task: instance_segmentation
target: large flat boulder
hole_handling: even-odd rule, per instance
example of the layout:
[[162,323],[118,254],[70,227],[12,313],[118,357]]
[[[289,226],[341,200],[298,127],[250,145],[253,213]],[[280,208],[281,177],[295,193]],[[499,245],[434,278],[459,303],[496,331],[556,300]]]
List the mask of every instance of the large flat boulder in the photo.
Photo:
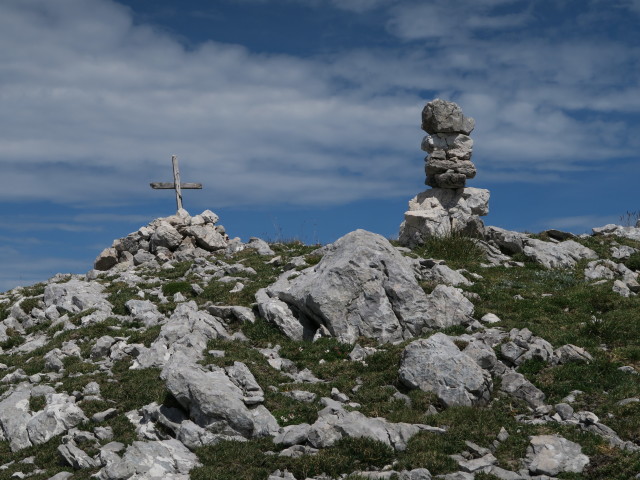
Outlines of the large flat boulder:
[[472,406],[485,405],[489,400],[493,386],[490,374],[481,368],[473,358],[460,350],[453,341],[446,334],[437,333],[427,339],[416,340],[408,345],[403,352],[399,372],[400,381],[409,387],[435,393],[440,401],[446,406]]
[[581,473],[589,462],[589,458],[582,453],[581,446],[558,435],[538,435],[530,438],[530,445],[527,451],[527,455],[525,462],[531,474],[536,475],[545,475],[554,476],[560,473],[566,472]]
[[276,433],[279,428],[276,420],[264,406],[258,404],[262,399],[255,380],[246,366],[240,363],[227,370],[213,366],[206,370],[181,352],[176,352],[162,370],[161,377],[165,382],[168,390],[188,413],[191,420],[197,425],[215,434],[251,438],[267,436]]
[[549,242],[531,238],[529,235],[492,226],[485,227],[485,239],[505,253],[510,254],[522,253],[533,261],[542,265],[546,268],[573,268],[581,259],[598,259],[596,252],[584,246],[573,240],[567,240],[559,242]]
[[437,328],[468,322],[474,307],[455,287],[441,286],[428,296],[417,282],[411,263],[382,236],[362,230],[355,230],[323,249],[324,256],[317,265],[298,272],[286,272],[277,282],[256,294],[258,306],[263,317],[274,322],[291,338],[298,340],[311,338],[320,330],[346,343],[354,343],[361,336],[375,339],[381,342],[391,342],[406,339]]
[[[12,451],[18,451],[33,445],[43,444],[55,436],[59,435],[87,420],[82,410],[75,404],[75,397],[62,393],[56,393],[52,387],[46,386],[35,386],[25,383],[18,385],[8,392],[0,402],[0,439],[7,440]],[[46,401],[44,408],[36,413],[30,410],[30,398],[43,396]]]
[[189,478],[188,472],[195,467],[200,465],[196,455],[176,439],[146,442],[136,441],[129,446],[121,457],[116,454],[105,456],[106,464],[95,476],[100,480],[150,479],[164,479],[185,480]]

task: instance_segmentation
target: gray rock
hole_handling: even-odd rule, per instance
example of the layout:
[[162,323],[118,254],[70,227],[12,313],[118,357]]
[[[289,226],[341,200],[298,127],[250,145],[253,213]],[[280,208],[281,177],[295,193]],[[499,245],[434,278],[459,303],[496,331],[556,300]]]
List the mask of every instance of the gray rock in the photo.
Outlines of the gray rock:
[[402,245],[413,247],[412,246],[423,244],[428,237],[435,236],[443,237],[455,232],[461,232],[474,236],[480,236],[485,229],[479,217],[488,214],[489,190],[473,188],[456,189],[434,188],[420,193],[409,202],[409,210],[404,213],[404,221],[400,228],[399,241]]
[[251,248],[255,250],[259,255],[266,256],[274,256],[275,253],[264,240],[256,237],[251,237],[247,245],[247,248]]
[[475,125],[473,118],[464,116],[460,107],[456,103],[438,99],[436,99],[426,104],[422,112],[422,124],[421,128],[428,133],[461,133],[468,135],[473,129]]
[[497,462],[497,458],[490,453],[488,453],[483,456],[479,458],[475,459],[459,461],[458,463],[461,470],[465,472],[474,473],[474,472],[483,471],[493,465]]
[[67,464],[71,466],[75,469],[90,469],[99,466],[97,462],[86,454],[83,450],[79,448],[73,443],[67,443],[59,446],[57,450]]
[[531,474],[540,474],[553,476],[563,472],[581,473],[589,462],[589,458],[582,453],[581,446],[562,437],[557,435],[539,435],[530,438],[530,445],[527,450],[527,454],[525,462]]
[[611,250],[611,254],[613,258],[617,259],[622,260],[629,258],[632,254],[637,252],[638,250],[632,247],[625,245],[621,245],[619,246],[612,246]]
[[640,228],[636,227],[615,225],[616,224],[609,224],[602,227],[593,228],[592,231],[594,235],[612,236],[617,236],[634,240],[640,241]]
[[[289,273],[282,277],[273,285],[256,295],[261,314],[276,323],[286,335],[294,339],[311,338],[321,326],[339,340],[346,343],[354,343],[360,335],[384,342],[398,341],[421,333],[434,323],[441,311],[431,311],[435,302],[430,302],[416,281],[411,265],[384,237],[360,229],[346,235],[324,249],[324,255],[319,264],[303,271],[295,278]],[[468,306],[457,298],[450,318],[458,318]],[[446,302],[445,296],[439,296],[436,300]],[[297,312],[297,325],[293,315],[293,311]],[[451,306],[438,304],[446,308]]]
[[635,294],[631,291],[631,290],[626,283],[621,280],[615,280],[613,286],[612,290],[620,295],[624,297],[629,297]]
[[46,442],[55,436],[59,435],[71,428],[76,426],[87,419],[82,410],[75,403],[75,397],[70,396],[65,393],[48,393],[46,396],[46,404],[44,409],[34,414],[26,423],[26,429],[31,443],[35,445],[42,444]]
[[180,442],[174,439],[146,442],[137,441],[128,447],[121,459],[116,455],[111,456],[107,464],[96,475],[99,480],[152,479],[187,479],[189,471],[195,467],[200,465],[196,456],[191,452]]
[[519,366],[524,362],[531,359],[539,359],[546,362],[551,361],[553,353],[553,348],[551,344],[540,337],[534,336],[530,330],[525,328],[520,330],[516,329],[512,329],[509,334],[510,341],[501,346],[501,352],[506,363],[513,366]]
[[497,466],[493,465],[486,469],[484,472],[494,476],[501,480],[529,480],[530,478],[528,475],[525,477],[515,472],[507,470]]
[[118,251],[114,248],[106,248],[97,257],[94,262],[94,268],[97,270],[104,271],[108,270],[114,266],[118,263]]
[[227,320],[234,320],[243,323],[255,323],[255,316],[251,308],[240,306],[206,305],[207,310],[214,316]]
[[114,338],[108,335],[106,335],[97,339],[93,347],[92,347],[90,355],[92,359],[99,359],[110,356],[111,347],[116,341]]
[[442,429],[425,425],[401,423],[392,423],[382,418],[370,418],[357,411],[346,411],[340,403],[327,399],[323,399],[328,406],[318,413],[318,420],[311,426],[307,436],[310,444],[315,448],[323,448],[331,446],[343,437],[369,438],[386,444],[397,450],[404,450],[410,438],[419,432],[424,430],[433,432],[444,433]]
[[572,418],[574,413],[574,410],[569,404],[565,403],[559,403],[554,406],[555,409],[557,414],[559,415],[562,420],[568,420]]
[[140,250],[134,255],[133,260],[134,265],[141,265],[155,260],[155,256],[151,253],[147,251],[143,250]]
[[586,362],[588,363],[594,359],[587,351],[580,347],[574,345],[568,344],[556,349],[553,353],[552,362],[554,365],[572,362]]
[[363,347],[358,344],[356,344],[353,349],[348,356],[351,361],[363,361],[369,356],[375,354],[378,350],[373,347]]
[[573,240],[569,240],[558,243],[542,242],[544,241],[528,238],[524,250],[524,254],[547,268],[573,268],[579,260],[597,258],[597,254],[592,250],[579,244]]
[[117,409],[115,408],[110,408],[104,411],[95,413],[91,418],[91,421],[96,423],[100,423],[116,415],[117,413]]
[[424,468],[418,468],[410,471],[404,470],[397,475],[400,480],[431,480],[432,478],[431,474],[428,469]]
[[273,442],[280,445],[287,447],[294,445],[303,444],[307,442],[310,430],[311,430],[311,425],[305,423],[301,424],[287,426],[281,429],[279,433],[274,437]]
[[56,474],[48,479],[49,480],[68,480],[72,478],[73,477],[73,473],[69,472],[59,472],[61,473]]
[[130,313],[134,318],[134,319],[142,321],[147,328],[155,325],[161,320],[165,318],[158,310],[157,306],[149,300],[137,300],[133,299],[126,302],[125,306]]
[[198,246],[208,251],[214,251],[226,248],[227,244],[225,237],[211,224],[207,224],[203,225],[191,226],[185,229],[186,234],[193,237]]
[[9,395],[3,395],[4,397],[0,403],[0,434],[3,434],[5,440],[9,440],[9,446],[13,452],[29,447],[32,445],[25,427],[32,415],[29,410],[29,401],[32,389],[29,385],[21,384],[14,389]]
[[462,324],[466,324],[471,321],[474,310],[474,306],[464,295],[461,289],[445,285],[437,285],[431,293],[427,297],[427,309],[423,320],[427,328],[423,328],[422,332],[432,329],[440,329]]
[[132,365],[133,369],[156,367],[162,367],[175,352],[180,352],[196,361],[202,359],[209,340],[214,339],[227,339],[231,338],[224,326],[218,319],[207,312],[199,309],[194,301],[189,301],[178,305],[171,316],[168,322],[163,325],[157,339],[151,344],[150,348],[140,347],[140,352]]
[[317,398],[317,395],[314,393],[302,390],[293,390],[288,392],[282,392],[282,394],[289,397],[301,402],[310,403],[314,402]]
[[610,260],[605,260],[604,259],[593,261],[588,263],[584,271],[585,279],[589,280],[608,279],[614,279],[616,276],[616,264]]
[[497,227],[489,226],[485,228],[485,239],[489,242],[497,247],[502,251],[510,255],[523,252],[524,250],[525,243],[530,237],[526,234],[507,230]]
[[283,480],[281,479],[290,480],[296,480],[296,478],[291,473],[286,470],[282,471],[278,470],[276,470],[268,476],[267,480]]
[[[458,160],[469,162],[472,153],[473,141],[470,137],[464,134],[454,133],[438,133],[425,136],[422,142],[421,149],[431,154],[437,153],[433,159],[442,162],[451,161],[458,164],[463,163]],[[442,173],[447,170],[456,169],[456,166],[444,167],[443,171],[437,173]],[[437,152],[441,151],[445,154],[445,159],[438,158]],[[473,167],[474,173],[475,176],[475,167]]]
[[205,223],[216,224],[219,220],[219,216],[210,210],[207,209],[202,212],[199,216],[201,216],[205,222]]
[[426,339],[416,340],[408,345],[403,352],[399,374],[400,380],[409,387],[434,392],[446,406],[462,405],[466,406],[479,405],[485,405],[489,401],[493,384],[489,374],[477,365],[474,359],[462,352],[449,337],[441,333],[437,333]]
[[482,341],[472,341],[464,348],[463,353],[471,357],[483,370],[492,370],[498,361],[495,353],[491,347]]
[[500,388],[500,390],[516,398],[524,400],[527,404],[533,408],[540,407],[544,405],[545,394],[536,387],[521,374],[514,371],[507,371],[502,377]]
[[459,272],[452,269],[446,265],[442,264],[437,264],[431,268],[422,270],[423,278],[437,283],[441,283],[453,286],[457,286],[461,285],[466,286],[470,286],[474,284]]
[[178,248],[182,242],[183,238],[181,234],[165,219],[160,219],[159,224],[153,233],[150,238],[152,250],[156,250],[160,247],[165,248],[172,251]]
[[483,316],[480,320],[482,323],[491,324],[498,323],[502,321],[498,316],[492,313],[488,313]]
[[111,315],[111,305],[107,302],[105,293],[103,293],[103,287],[100,283],[83,281],[73,278],[65,283],[50,283],[45,287],[44,298],[45,307],[55,306],[60,311],[67,312],[73,314],[81,312],[91,308],[97,309],[97,311],[83,318],[83,324],[95,320],[104,320],[107,316]]
[[247,404],[251,404],[262,403],[264,400],[264,393],[262,389],[255,379],[253,375],[245,364],[237,361],[232,365],[225,368],[226,374],[231,381],[242,390],[244,396],[243,401]]
[[256,406],[251,402],[249,407],[245,402],[245,392],[228,377],[224,369],[211,366],[211,371],[207,371],[180,352],[176,352],[162,370],[161,377],[166,383],[167,388],[180,404],[189,412],[189,416],[194,423],[215,433],[230,435],[239,435],[250,438],[267,436],[277,432],[279,428],[274,417],[261,405]]

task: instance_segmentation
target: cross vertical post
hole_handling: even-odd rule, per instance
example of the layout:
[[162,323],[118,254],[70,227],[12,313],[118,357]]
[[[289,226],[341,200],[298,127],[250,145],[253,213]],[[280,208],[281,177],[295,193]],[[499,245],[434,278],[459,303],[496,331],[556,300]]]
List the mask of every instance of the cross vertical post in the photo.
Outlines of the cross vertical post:
[[171,189],[175,190],[177,208],[178,212],[183,209],[182,198],[182,189],[202,189],[202,183],[181,183],[178,163],[178,159],[176,155],[172,155],[172,160],[174,183],[162,182],[154,182],[149,185],[154,189]]
[[172,161],[174,181],[176,195],[176,199],[177,209],[179,211],[183,208],[182,203],[182,196],[180,180],[180,176],[177,156],[172,154]]

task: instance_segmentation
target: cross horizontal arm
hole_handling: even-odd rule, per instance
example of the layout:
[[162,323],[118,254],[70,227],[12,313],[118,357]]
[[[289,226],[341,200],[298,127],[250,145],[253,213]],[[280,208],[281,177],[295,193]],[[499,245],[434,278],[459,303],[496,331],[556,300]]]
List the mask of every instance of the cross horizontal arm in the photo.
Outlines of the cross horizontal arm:
[[[149,185],[154,189],[175,189],[175,183],[154,182]],[[202,189],[202,183],[180,183],[180,189]]]

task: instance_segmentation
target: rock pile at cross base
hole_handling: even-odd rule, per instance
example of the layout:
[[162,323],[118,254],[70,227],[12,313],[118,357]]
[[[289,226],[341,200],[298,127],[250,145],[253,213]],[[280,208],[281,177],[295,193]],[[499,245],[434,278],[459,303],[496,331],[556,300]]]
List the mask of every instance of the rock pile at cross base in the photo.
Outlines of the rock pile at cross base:
[[[112,244],[100,254],[88,275],[56,275],[37,291],[20,288],[0,295],[0,355],[24,359],[24,364],[0,364],[0,439],[14,455],[54,444],[61,463],[50,480],[74,479],[74,472],[92,472],[98,480],[187,479],[200,462],[200,448],[228,442],[271,442],[270,457],[286,459],[317,455],[347,439],[370,439],[398,454],[409,449],[414,438],[449,435],[448,428],[429,421],[452,408],[489,409],[496,401],[514,402],[521,410],[514,420],[522,425],[545,425],[549,431],[577,429],[598,436],[612,448],[638,453],[640,446],[621,437],[593,412],[580,409],[574,393],[556,404],[519,369],[525,365],[555,366],[595,361],[587,350],[572,344],[554,345],[525,328],[504,329],[497,314],[476,315],[477,295],[469,289],[484,276],[451,268],[442,260],[421,258],[406,247],[397,247],[380,235],[359,229],[309,254],[286,256],[287,249],[253,238],[247,243],[228,237],[216,214],[207,210],[192,217],[186,211],[156,220]],[[476,174],[471,158],[473,120],[464,116],[457,105],[436,99],[423,111],[427,182],[432,188],[412,199],[400,237],[405,244],[413,246],[457,230],[473,234],[486,255],[485,269],[498,265],[523,268],[511,255],[523,255],[549,269],[574,267],[580,260],[591,259],[584,271],[585,282],[614,281],[614,291],[631,298],[639,292],[638,273],[618,263],[638,250],[616,243],[611,260],[602,259],[563,232],[547,231],[548,241],[483,224],[478,217],[487,214],[489,191],[464,186]],[[343,471],[375,480],[386,480],[395,475],[404,480],[470,480],[482,472],[504,480],[548,480],[564,473],[581,473],[591,463],[579,444],[558,434],[532,435],[519,463],[507,469],[498,459],[501,446],[518,430],[511,425],[498,431],[481,446],[469,441],[450,458],[458,470],[436,476],[423,466],[396,470],[396,462],[376,471]],[[363,406],[350,399],[369,386],[360,381],[350,391],[340,391],[318,372],[299,366],[293,353],[327,337],[339,340],[349,353],[342,361],[369,368],[368,363],[397,347],[389,401],[412,408],[412,394],[419,393],[433,399],[419,421],[412,423],[362,413]],[[152,376],[166,392],[165,402],[147,401],[126,408],[107,401],[124,367],[129,374]],[[281,331],[280,343],[290,342],[288,350],[272,344],[255,346],[245,332],[268,323]],[[313,421],[286,424],[287,416],[275,411],[283,400],[315,408]],[[243,304],[222,304],[205,296],[213,292],[239,294],[249,288],[251,299]],[[593,231],[598,236],[640,237],[640,228],[608,226]],[[275,470],[268,480],[296,479],[289,471]],[[14,470],[22,463],[0,461],[0,472]],[[275,274],[266,282],[257,272],[268,266]],[[134,439],[117,436],[126,423]],[[43,475],[36,465],[29,473]]]

